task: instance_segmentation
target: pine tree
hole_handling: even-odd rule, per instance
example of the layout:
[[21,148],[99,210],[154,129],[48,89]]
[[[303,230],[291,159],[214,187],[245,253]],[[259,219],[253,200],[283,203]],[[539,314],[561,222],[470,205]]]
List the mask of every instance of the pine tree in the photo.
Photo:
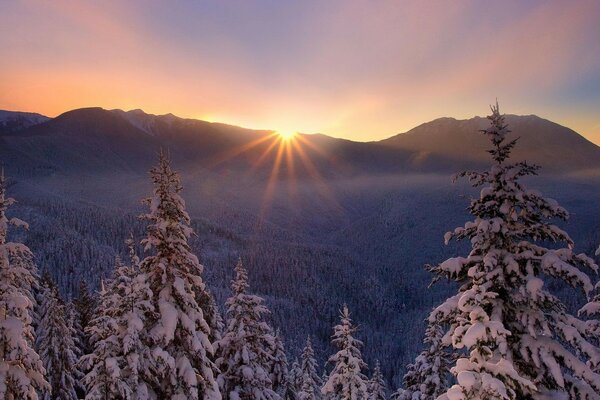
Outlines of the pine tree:
[[[600,397],[600,376],[591,371],[600,360],[600,351],[585,338],[585,323],[568,313],[564,305],[544,288],[544,278],[555,278],[589,293],[593,287],[585,271],[598,269],[592,260],[573,251],[574,244],[566,232],[550,223],[551,219],[567,219],[568,213],[553,200],[546,199],[536,191],[528,190],[518,181],[522,177],[536,174],[538,167],[522,162],[511,164],[506,162],[517,140],[507,141],[506,135],[510,132],[496,103],[489,118],[491,126],[482,132],[491,140],[493,147],[489,152],[495,163],[487,172],[464,172],[459,175],[467,177],[474,186],[482,187],[479,198],[472,200],[469,209],[475,219],[445,235],[445,241],[467,239],[472,247],[468,256],[451,258],[438,265],[428,267],[440,277],[446,277],[460,283],[460,290],[431,313],[429,321],[438,319],[449,326],[444,343],[464,352],[451,369],[458,381],[439,399],[531,399],[563,393],[574,399],[590,399]],[[550,249],[543,247],[543,242],[565,243],[566,247]]]
[[[207,288],[201,290],[197,290],[196,297],[199,307],[203,310],[205,319],[210,329],[209,341],[213,345],[221,339],[224,328],[224,323],[218,307],[212,294]],[[210,357],[214,358],[214,354]]]
[[78,358],[77,356],[78,350],[73,336],[74,332],[70,323],[68,309],[61,298],[55,285],[44,281],[43,296],[41,308],[45,310],[38,326],[37,339],[37,347],[46,372],[47,377],[51,390],[43,391],[43,398],[47,400],[62,400],[77,399],[78,379],[81,375],[77,365]]
[[298,395],[299,399],[304,400],[312,400],[321,399],[320,390],[322,383],[317,370],[317,363],[314,357],[314,352],[310,337],[308,335],[306,343],[301,356],[301,377]]
[[280,332],[277,330],[274,336],[274,345],[272,349],[270,375],[273,390],[281,396],[283,397],[287,388],[288,366],[288,362]]
[[240,259],[235,268],[236,275],[231,285],[233,293],[226,303],[227,309],[227,326],[223,337],[218,343],[219,356],[217,363],[221,371],[219,378],[225,399],[236,400],[268,400],[281,399],[273,389],[270,373],[272,365],[272,357],[271,353],[275,342],[271,327],[264,320],[264,316],[269,313],[261,297],[247,294],[248,282],[247,273]]
[[28,228],[27,224],[16,218],[9,219],[6,215],[7,208],[13,204],[16,200],[6,197],[6,181],[3,169],[0,175],[0,398],[9,400],[26,399],[38,399],[37,391],[47,390],[49,386],[44,376],[45,372],[41,359],[33,346],[35,340],[32,325],[32,316],[34,312],[34,299],[33,290],[37,284],[32,252],[24,245],[19,243],[7,242],[8,226],[24,227]]
[[146,201],[151,211],[142,217],[150,223],[147,229],[147,236],[142,242],[146,251],[154,250],[154,254],[141,261],[140,268],[145,275],[152,294],[152,306],[157,315],[144,321],[144,329],[154,364],[150,371],[153,376],[147,381],[155,395],[160,398],[217,399],[222,398],[215,378],[216,372],[215,364],[210,360],[213,353],[213,346],[210,342],[210,328],[204,317],[204,312],[197,303],[197,292],[204,290],[204,283],[201,277],[203,269],[196,256],[191,252],[188,240],[193,233],[190,223],[190,218],[185,209],[185,204],[180,195],[182,188],[178,174],[171,169],[170,161],[167,156],[161,153],[158,165],[150,171],[154,185],[154,197]]
[[447,391],[450,386],[449,381],[449,374],[450,366],[453,360],[452,354],[448,352],[442,341],[444,335],[444,331],[437,321],[433,321],[428,324],[425,335],[424,343],[426,347],[422,353],[417,357],[414,363],[408,366],[408,370],[404,377],[404,389],[399,389],[394,398],[400,400],[422,400],[435,399]]
[[111,293],[107,291],[103,280],[99,294],[98,308],[86,331],[90,338],[90,343],[92,347],[92,352],[82,357],[80,361],[81,368],[87,372],[83,380],[87,392],[86,400],[127,399],[132,397],[131,389],[121,377],[121,370],[115,354],[119,354],[120,348],[115,332],[117,331],[116,322],[110,314],[114,299]]
[[82,380],[85,374],[82,371],[78,362],[80,358],[84,355],[83,352],[82,338],[84,334],[79,323],[79,316],[73,303],[70,302],[64,305],[67,318],[67,326],[70,332],[70,335],[73,340],[73,351],[76,362],[75,368],[73,374],[75,389],[78,398],[84,398],[86,392]]
[[86,400],[112,399],[142,399],[151,397],[152,392],[147,381],[152,379],[151,373],[147,372],[152,368],[150,352],[143,340],[145,332],[143,330],[145,320],[153,313],[151,301],[152,294],[145,280],[145,275],[140,273],[137,256],[133,254],[131,258],[131,265],[124,265],[118,258],[113,279],[103,286],[101,293],[101,302],[97,316],[91,321],[88,330],[94,350],[82,358],[81,364],[89,370],[84,380],[88,393]]
[[381,370],[379,361],[377,361],[373,370],[372,376],[368,383],[368,400],[386,400],[386,392],[387,390],[385,381]]
[[337,353],[333,355],[329,358],[329,363],[334,365],[333,369],[329,376],[328,380],[324,385],[321,391],[322,394],[333,400],[351,400],[366,399],[368,395],[367,382],[367,378],[362,372],[366,367],[360,349],[362,342],[354,338],[353,334],[358,330],[353,324],[349,314],[348,308],[344,304],[341,314],[341,323],[335,326],[332,343],[339,349]]
[[300,391],[302,384],[302,372],[299,361],[295,358],[289,370],[288,377],[287,382],[288,380],[288,386],[293,393],[296,394]]
[[89,354],[91,351],[91,347],[89,341],[89,337],[85,334],[86,330],[90,323],[98,306],[96,297],[91,293],[87,284],[83,279],[79,283],[79,288],[78,297],[73,300],[73,304],[76,312],[76,319],[77,317],[76,326],[79,328],[78,333],[82,354]]
[[281,393],[281,398],[284,400],[298,400],[298,398],[294,383],[293,373],[291,369],[290,369],[286,375],[284,385],[284,389],[282,395]]

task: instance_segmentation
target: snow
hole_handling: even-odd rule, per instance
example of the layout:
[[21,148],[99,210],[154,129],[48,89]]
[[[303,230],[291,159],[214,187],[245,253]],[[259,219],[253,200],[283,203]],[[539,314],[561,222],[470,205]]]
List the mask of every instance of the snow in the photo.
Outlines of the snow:
[[[459,292],[434,310],[429,317],[430,323],[440,321],[450,326],[445,335],[446,344],[462,352],[451,371],[458,381],[440,399],[470,399],[474,398],[513,399],[519,396],[537,397],[537,393],[566,392],[568,380],[575,379],[583,399],[592,393],[600,393],[600,376],[593,370],[600,360],[600,350],[596,347],[597,337],[590,337],[590,325],[568,314],[560,300],[545,290],[544,278],[551,277],[561,280],[589,295],[594,287],[587,273],[597,271],[598,267],[588,256],[573,253],[574,243],[565,231],[552,224],[550,219],[568,219],[568,212],[551,199],[545,199],[538,191],[524,189],[518,179],[523,176],[535,174],[538,168],[524,163],[506,164],[515,142],[504,142],[509,130],[496,104],[492,109],[489,128],[481,131],[489,137],[494,148],[489,151],[496,163],[486,172],[466,172],[459,175],[467,177],[474,186],[484,186],[480,191],[480,198],[472,200],[469,209],[475,218],[445,235],[445,241],[466,239],[470,241],[471,250],[467,258],[453,257],[429,269],[439,275],[455,280],[460,284]],[[580,314],[592,314],[600,310],[596,304],[587,304]],[[540,245],[541,240],[564,244],[555,249],[548,249]],[[592,302],[600,300],[597,296]]]

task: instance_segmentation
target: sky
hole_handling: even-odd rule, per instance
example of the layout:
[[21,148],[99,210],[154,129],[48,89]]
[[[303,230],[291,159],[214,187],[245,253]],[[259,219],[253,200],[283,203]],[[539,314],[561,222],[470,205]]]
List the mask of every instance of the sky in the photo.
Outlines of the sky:
[[488,114],[488,105],[498,98],[503,112],[515,114],[535,114],[571,128],[600,145],[600,1],[483,1],[289,0],[142,1],[4,0],[0,2],[0,109],[40,112],[51,117],[79,107],[98,106],[109,109],[140,109],[153,114],[173,113],[178,116],[223,122],[253,128],[319,133],[361,141],[380,140],[442,116],[465,118]]

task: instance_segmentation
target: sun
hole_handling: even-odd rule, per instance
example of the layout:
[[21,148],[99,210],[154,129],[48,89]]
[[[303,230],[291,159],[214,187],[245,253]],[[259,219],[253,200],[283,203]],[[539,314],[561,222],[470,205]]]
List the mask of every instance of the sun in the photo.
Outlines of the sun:
[[276,132],[279,137],[284,141],[288,141],[294,138],[297,134],[297,132],[290,130],[277,130]]

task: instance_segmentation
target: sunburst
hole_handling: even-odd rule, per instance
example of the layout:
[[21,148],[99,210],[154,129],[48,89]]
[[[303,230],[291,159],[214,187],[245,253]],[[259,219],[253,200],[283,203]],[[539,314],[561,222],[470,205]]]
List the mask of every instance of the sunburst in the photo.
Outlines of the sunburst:
[[274,132],[283,140],[281,141],[290,141],[294,139],[297,134],[298,133],[292,130],[278,130]]
[[266,183],[260,214],[261,221],[270,207],[275,194],[277,185],[282,183],[282,169],[287,170],[286,183],[291,202],[296,197],[299,177],[298,173],[304,171],[305,175],[314,186],[323,199],[330,203],[335,209],[341,212],[342,208],[335,198],[334,194],[309,154],[309,150],[320,159],[325,159],[328,163],[340,167],[333,156],[310,140],[310,136],[304,135],[292,130],[271,131],[240,146],[230,150],[226,153],[218,155],[214,160],[213,167],[250,151],[264,148],[251,163],[251,171],[255,171],[268,160],[273,160],[271,170]]

